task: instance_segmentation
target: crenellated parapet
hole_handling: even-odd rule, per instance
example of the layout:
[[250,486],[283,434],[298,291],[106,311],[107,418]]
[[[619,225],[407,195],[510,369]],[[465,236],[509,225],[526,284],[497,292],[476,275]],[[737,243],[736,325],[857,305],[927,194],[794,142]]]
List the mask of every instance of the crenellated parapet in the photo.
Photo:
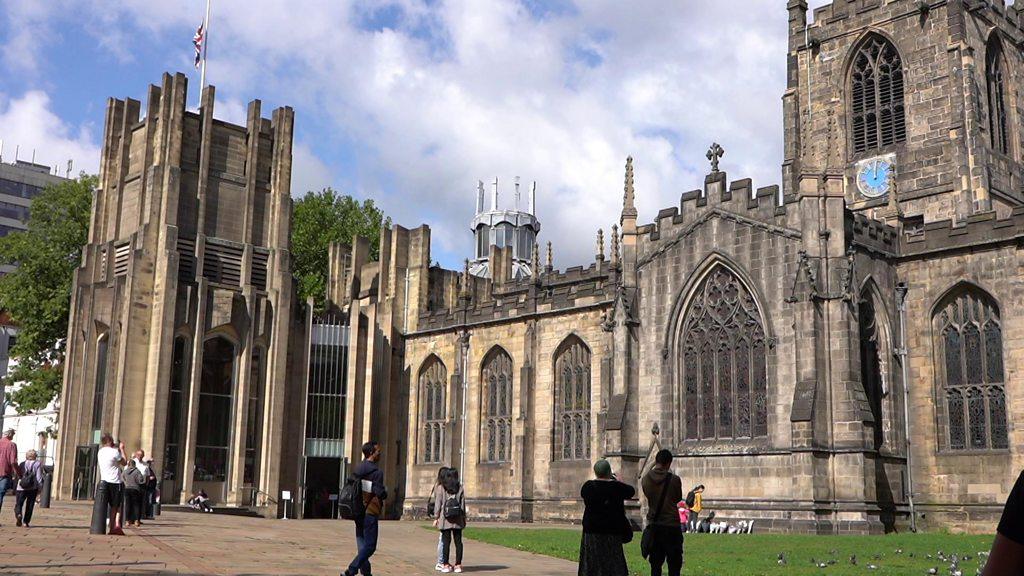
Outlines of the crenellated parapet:
[[969,216],[964,223],[955,224],[952,220],[942,220],[924,224],[920,232],[912,234],[903,234],[900,239],[900,255],[904,257],[912,257],[945,251],[969,249],[982,246],[995,246],[1001,243],[1018,241],[1024,237],[1024,206],[1019,206],[1012,209],[1008,217],[999,219],[994,211]]
[[[616,269],[594,263],[588,267],[574,266],[563,271],[555,270],[535,276],[512,281],[497,287],[488,280],[469,275],[470,298],[453,302],[451,298],[439,298],[433,302],[436,306],[421,313],[417,325],[420,333],[478,324],[507,321],[527,316],[577,311],[582,308],[610,304],[616,294]],[[435,267],[431,279],[448,279],[451,289],[456,289],[464,280],[452,281],[454,272]]]
[[860,213],[847,210],[845,216],[847,236],[854,246],[861,247],[888,257],[897,256],[900,250],[899,230],[883,222],[869,218]]

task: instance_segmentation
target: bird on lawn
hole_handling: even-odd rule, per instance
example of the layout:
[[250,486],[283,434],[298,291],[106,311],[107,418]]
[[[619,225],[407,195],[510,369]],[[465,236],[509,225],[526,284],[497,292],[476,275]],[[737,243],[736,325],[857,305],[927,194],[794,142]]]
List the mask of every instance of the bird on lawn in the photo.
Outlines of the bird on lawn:
[[849,560],[851,565],[857,565],[857,558],[855,554],[854,554],[850,556],[850,560]]

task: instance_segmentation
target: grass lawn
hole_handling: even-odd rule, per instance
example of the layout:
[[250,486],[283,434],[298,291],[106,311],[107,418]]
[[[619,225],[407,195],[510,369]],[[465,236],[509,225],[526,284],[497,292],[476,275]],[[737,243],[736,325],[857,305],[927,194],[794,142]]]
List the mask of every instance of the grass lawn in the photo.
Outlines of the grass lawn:
[[[978,535],[953,535],[940,533],[914,534],[907,533],[882,536],[830,536],[763,534],[740,535],[690,534],[686,535],[684,574],[688,576],[769,575],[850,575],[871,574],[894,575],[926,575],[931,567],[939,576],[950,575],[950,562],[938,559],[939,550],[947,557],[953,554],[971,559],[959,561],[963,576],[975,576],[979,566],[977,553],[989,551],[994,536]],[[477,528],[470,526],[464,533],[467,538],[527,551],[577,561],[581,534],[577,530],[553,528]],[[638,551],[640,536],[638,532],[625,550],[632,575],[648,576],[650,570]],[[836,561],[823,569],[812,564],[812,558],[818,563]],[[785,553],[786,565],[778,565],[779,553]],[[856,555],[857,565],[850,564],[851,555]]]

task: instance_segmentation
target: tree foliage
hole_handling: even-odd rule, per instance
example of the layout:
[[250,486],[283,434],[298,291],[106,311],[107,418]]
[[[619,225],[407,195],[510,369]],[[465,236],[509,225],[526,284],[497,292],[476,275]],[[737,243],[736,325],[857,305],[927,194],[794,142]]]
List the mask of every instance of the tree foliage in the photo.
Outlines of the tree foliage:
[[20,383],[19,388],[7,396],[19,413],[42,409],[58,395],[62,384],[64,355],[74,271],[80,265],[82,249],[87,240],[92,198],[98,182],[96,177],[83,174],[77,179],[49,186],[33,199],[27,231],[13,232],[0,239],[0,263],[17,265],[16,269],[0,278],[0,306],[18,326],[17,338],[11,354],[18,362],[5,379],[5,384]]
[[325,302],[329,255],[329,246],[331,242],[351,243],[355,234],[369,239],[371,257],[375,259],[378,255],[381,227],[390,224],[383,219],[383,213],[370,198],[360,203],[350,196],[340,195],[329,187],[319,192],[310,191],[294,205],[291,242],[293,273],[298,282],[298,296],[303,301],[312,296],[318,309],[322,309]]

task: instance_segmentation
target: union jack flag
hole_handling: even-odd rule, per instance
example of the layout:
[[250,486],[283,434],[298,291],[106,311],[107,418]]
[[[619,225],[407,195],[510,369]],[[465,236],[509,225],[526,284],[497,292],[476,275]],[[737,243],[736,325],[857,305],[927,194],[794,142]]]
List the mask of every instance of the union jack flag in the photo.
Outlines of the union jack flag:
[[193,38],[193,43],[195,50],[195,59],[194,64],[197,69],[200,68],[201,62],[202,60],[203,44],[205,37],[205,23],[201,23],[196,32]]

